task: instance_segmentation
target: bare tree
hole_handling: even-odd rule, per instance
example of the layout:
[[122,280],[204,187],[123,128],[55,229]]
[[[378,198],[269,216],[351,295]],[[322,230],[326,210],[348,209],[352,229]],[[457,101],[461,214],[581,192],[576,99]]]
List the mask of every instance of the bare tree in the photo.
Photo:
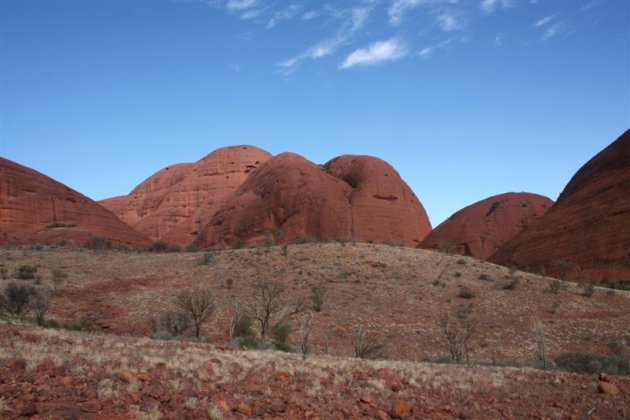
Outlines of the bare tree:
[[540,365],[542,369],[547,369],[547,354],[546,341],[543,326],[540,320],[534,319],[533,325],[534,345],[534,349],[536,360]]
[[45,316],[49,308],[50,298],[51,294],[51,290],[47,288],[39,290],[35,294],[32,303],[32,308],[35,315],[35,318],[38,325],[43,325],[45,320]]
[[260,345],[265,344],[270,333],[274,326],[287,321],[304,311],[306,306],[304,299],[299,299],[292,307],[287,301],[284,295],[286,288],[284,284],[278,281],[271,281],[257,280],[253,286],[253,295],[248,310],[251,317],[258,322],[260,329]]
[[474,325],[470,318],[471,306],[459,308],[454,316],[445,311],[439,316],[438,324],[443,334],[451,356],[452,361],[458,364],[465,360],[469,365],[469,341],[474,333]]
[[354,328],[352,336],[352,344],[354,352],[354,356],[359,358],[370,359],[384,356],[386,349],[385,345],[381,342],[367,336],[365,326],[361,325]]
[[310,352],[310,337],[313,326],[314,318],[313,313],[309,312],[300,322],[300,328],[299,326],[300,336],[300,347],[304,361]]
[[198,286],[193,288],[183,289],[175,296],[173,302],[192,323],[195,329],[195,337],[199,338],[202,325],[208,320],[215,310],[215,303],[213,294],[208,287]]

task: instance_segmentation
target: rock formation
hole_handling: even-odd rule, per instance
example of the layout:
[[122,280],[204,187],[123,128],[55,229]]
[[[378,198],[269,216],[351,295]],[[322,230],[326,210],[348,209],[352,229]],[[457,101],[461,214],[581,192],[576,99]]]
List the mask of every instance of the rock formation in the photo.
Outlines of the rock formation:
[[36,171],[0,157],[0,224],[1,228],[0,239],[3,243],[52,243],[63,240],[68,241],[80,246],[91,236],[101,236],[110,239],[112,244],[133,247],[145,246],[149,243],[149,239],[135,231],[116,217],[113,213],[92,200],[56,181]]
[[519,193],[506,193],[490,197],[475,203],[460,210],[433,230],[423,241],[420,246],[429,249],[438,249],[450,251],[480,259],[485,259],[496,252],[503,244],[515,236],[546,213],[553,203],[549,198],[535,194],[523,192]]
[[540,219],[500,248],[489,260],[501,264],[514,264],[524,270],[534,272],[544,271],[548,274],[576,280],[609,280],[630,279],[630,129],[583,166],[573,177],[550,210]]
[[132,227],[154,240],[161,239],[181,245],[188,245],[194,240],[202,226],[206,224],[226,196],[236,190],[247,177],[249,173],[271,157],[268,152],[253,146],[232,146],[216,150],[195,163],[187,163],[170,166],[159,171],[137,186],[129,195],[104,200],[100,202]]
[[292,153],[283,153],[269,160],[256,171],[232,194],[227,198],[201,232],[195,242],[200,247],[221,243],[233,244],[237,241],[248,243],[263,243],[270,240],[276,243],[289,243],[301,238],[317,240],[338,239],[399,243],[414,247],[430,230],[430,224],[422,206],[413,193],[390,165],[376,158],[365,156],[344,156],[334,159],[322,167]]

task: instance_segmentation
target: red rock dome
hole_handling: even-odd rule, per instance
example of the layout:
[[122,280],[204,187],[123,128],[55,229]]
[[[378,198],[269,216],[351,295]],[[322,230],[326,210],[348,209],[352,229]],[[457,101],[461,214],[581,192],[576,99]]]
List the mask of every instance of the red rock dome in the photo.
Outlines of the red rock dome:
[[117,218],[114,214],[99,204],[62,184],[38,172],[6,159],[0,157],[0,221],[2,241],[6,243],[18,242],[23,244],[34,243],[51,243],[63,239],[81,245],[91,236],[102,236],[108,238],[115,245],[138,247],[146,245],[150,242],[148,238],[137,232]]
[[573,177],[550,210],[537,222],[501,247],[489,260],[501,264],[514,264],[526,271],[538,272],[543,268],[548,274],[576,280],[609,280],[630,279],[630,130],[628,130],[581,168]]
[[420,247],[430,249],[441,249],[481,259],[485,259],[496,252],[502,245],[522,231],[545,214],[553,204],[552,200],[546,197],[530,193],[523,192],[519,193],[506,193],[490,197],[475,203],[460,210],[438,226],[425,238]]

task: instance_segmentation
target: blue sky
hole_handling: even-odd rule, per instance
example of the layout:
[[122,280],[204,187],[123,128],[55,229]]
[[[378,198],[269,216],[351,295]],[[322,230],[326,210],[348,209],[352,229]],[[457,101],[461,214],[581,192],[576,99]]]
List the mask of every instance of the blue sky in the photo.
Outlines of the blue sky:
[[577,169],[630,126],[630,7],[627,1],[464,0],[298,1],[227,0],[116,1],[0,0],[0,154],[48,175],[94,199],[124,194],[158,169],[173,163],[197,160],[220,146],[252,143],[275,154],[292,150],[319,164],[344,153],[375,155],[393,164],[421,200],[435,226],[460,208],[483,198],[508,191],[532,191],[555,199]]

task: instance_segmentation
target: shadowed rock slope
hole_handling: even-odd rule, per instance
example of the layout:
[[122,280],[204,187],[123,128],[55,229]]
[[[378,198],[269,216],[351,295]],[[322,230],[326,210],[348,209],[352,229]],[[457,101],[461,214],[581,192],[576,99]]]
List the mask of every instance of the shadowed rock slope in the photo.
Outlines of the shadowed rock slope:
[[546,213],[553,204],[552,200],[543,196],[526,192],[516,193],[511,192],[490,197],[463,208],[437,227],[425,238],[420,247],[430,249],[441,249],[481,259],[485,259],[496,252],[502,245],[515,236]]
[[245,181],[238,190],[228,197],[194,242],[199,246],[203,247],[219,243],[231,244],[238,240],[248,243],[262,243],[269,240],[279,243],[288,243],[302,237],[316,240],[333,239],[354,239],[360,241],[368,241],[400,243],[410,246],[416,246],[430,230],[430,224],[422,205],[393,168],[382,160],[367,156],[341,156],[320,167],[298,155],[290,153],[283,153],[266,162]]
[[490,261],[502,264],[514,264],[527,271],[537,272],[544,268],[546,273],[575,280],[609,280],[630,279],[630,129],[584,165],[573,177],[550,210],[537,222],[508,242],[491,257]]
[[53,243],[60,240],[70,241],[77,245],[81,245],[91,236],[102,236],[110,239],[113,244],[134,247],[146,246],[150,240],[121,221],[111,212],[97,203],[62,184],[36,171],[0,157],[0,242],[9,243],[17,242],[22,244],[35,243]]

